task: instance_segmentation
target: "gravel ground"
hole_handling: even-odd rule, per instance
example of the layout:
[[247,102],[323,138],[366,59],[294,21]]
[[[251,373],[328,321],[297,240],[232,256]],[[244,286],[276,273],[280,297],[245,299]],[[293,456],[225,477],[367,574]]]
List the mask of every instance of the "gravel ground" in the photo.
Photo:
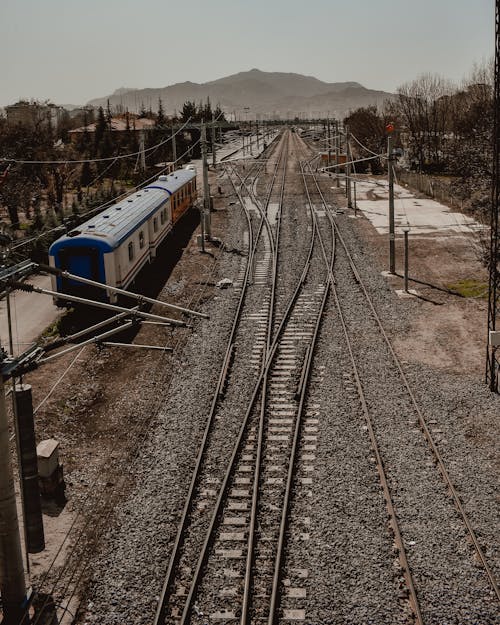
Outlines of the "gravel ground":
[[[416,423],[416,416],[387,350],[355,284],[344,256],[341,251],[338,255],[338,291],[346,317],[365,392],[384,460],[425,623],[461,623],[465,622],[496,623],[500,616],[498,602],[492,599],[490,588],[483,570],[477,563],[464,526],[447,494],[428,447]],[[363,265],[363,276],[375,300],[376,308],[381,311],[384,321],[394,333],[397,323],[404,324],[405,315],[398,315],[399,309],[404,309],[387,290],[379,287],[380,277],[368,271],[368,267]],[[444,432],[435,416],[440,414],[442,419],[443,402],[435,393],[435,379],[426,377],[426,371],[420,371],[417,387],[426,398],[425,407],[431,429],[440,441]],[[462,465],[468,453],[463,445],[453,448],[454,466]],[[341,217],[343,231],[348,238],[348,228],[353,223]],[[485,518],[488,525],[498,520],[488,514]],[[470,475],[477,489],[476,478],[473,471]],[[490,476],[488,492],[491,492],[493,483]],[[359,263],[364,261],[358,251]],[[390,317],[386,310],[392,310]]]
[[[401,573],[387,523],[387,515],[359,401],[352,384],[352,372],[334,303],[330,297],[315,358],[303,436],[317,431],[316,450],[307,449],[311,442],[302,438],[299,465],[299,477],[294,496],[284,572],[285,588],[306,589],[306,597],[295,598],[287,591],[281,609],[305,609],[305,623],[397,624],[411,622]],[[149,438],[141,448],[130,475],[130,492],[118,508],[93,569],[79,623],[151,623],[205,421],[239,292],[237,288],[219,292],[209,303],[211,320],[198,323],[179,359],[169,361],[175,370],[166,405],[150,425]],[[500,623],[499,606],[492,598],[482,568],[477,564],[463,525],[451,503],[416,421],[413,409],[340,249],[336,269],[337,286],[353,343],[354,350],[384,461],[426,624]],[[492,568],[499,572],[498,460],[492,438],[499,411],[499,398],[489,394],[481,382],[466,376],[452,376],[415,364],[404,367]],[[217,484],[255,378],[241,375],[252,352],[256,327],[253,315],[263,310],[261,293],[248,298],[248,314],[242,321],[242,336],[232,369],[232,383],[219,413],[213,437],[214,463],[207,469],[205,487]],[[337,219],[384,326],[393,337],[405,333],[411,320],[412,304],[397,299],[378,271],[375,261],[357,233],[357,222],[344,215]],[[292,280],[283,281],[278,296],[285,302],[304,257],[295,250],[309,238],[299,211],[305,207],[303,197],[292,198],[299,190],[297,177],[288,197],[289,212],[284,223],[280,262]],[[243,249],[244,222],[237,210],[229,214],[227,248]],[[224,254],[217,276],[237,279],[245,260],[236,254]]]
[[[168,402],[151,424],[148,439],[139,451],[139,456],[130,473],[131,491],[119,507],[113,524],[103,542],[105,547],[92,566],[93,571],[80,619],[82,623],[151,623],[168,561],[168,556],[184,501],[197,450],[223,355],[224,337],[229,334],[232,312],[239,296],[235,290],[227,289],[218,293],[210,302],[210,321],[199,322],[180,357],[169,362],[175,373],[169,389]],[[230,216],[226,245],[228,249],[243,249],[242,218],[234,211]],[[225,253],[214,281],[226,277],[237,278],[241,261],[240,255]],[[165,391],[161,388],[159,395],[164,397]]]

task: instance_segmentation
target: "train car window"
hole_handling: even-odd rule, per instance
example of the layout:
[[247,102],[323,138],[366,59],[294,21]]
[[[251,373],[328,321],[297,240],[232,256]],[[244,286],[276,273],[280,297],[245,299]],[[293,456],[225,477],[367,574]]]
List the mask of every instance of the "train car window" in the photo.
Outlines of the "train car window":
[[165,210],[162,210],[160,213],[160,220],[161,224],[164,224],[165,220]]
[[134,246],[133,242],[130,242],[128,246],[128,253],[129,261],[132,261],[134,257]]
[[153,228],[154,232],[157,232],[158,230],[158,221],[156,217],[153,220]]
[[144,246],[145,240],[144,236],[144,232],[141,230],[139,233],[139,243],[141,250]]

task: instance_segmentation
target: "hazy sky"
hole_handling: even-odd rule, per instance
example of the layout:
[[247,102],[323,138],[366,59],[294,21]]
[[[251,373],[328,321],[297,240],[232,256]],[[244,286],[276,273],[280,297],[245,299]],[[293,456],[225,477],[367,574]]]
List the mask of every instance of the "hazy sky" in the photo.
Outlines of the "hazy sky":
[[401,83],[427,71],[438,73],[457,81],[469,72],[473,63],[491,57],[494,50],[494,0],[121,0],[0,0],[0,106],[22,98],[50,99],[57,103],[81,104],[95,97],[108,95],[118,87],[160,87],[183,81],[203,82],[256,67],[266,71],[298,72],[329,81],[358,81],[367,87],[392,91]]

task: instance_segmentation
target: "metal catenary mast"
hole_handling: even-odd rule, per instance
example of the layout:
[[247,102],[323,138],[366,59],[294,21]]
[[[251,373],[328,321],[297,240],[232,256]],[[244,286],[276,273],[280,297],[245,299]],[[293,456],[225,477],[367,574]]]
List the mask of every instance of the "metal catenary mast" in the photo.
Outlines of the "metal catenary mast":
[[496,0],[495,13],[495,65],[494,88],[494,122],[493,145],[493,175],[489,266],[489,292],[488,315],[488,339],[486,373],[486,382],[492,392],[498,392],[499,386],[500,352],[500,333],[497,326],[497,318],[500,307],[500,270],[499,266],[500,260],[499,225],[500,193],[500,0]]

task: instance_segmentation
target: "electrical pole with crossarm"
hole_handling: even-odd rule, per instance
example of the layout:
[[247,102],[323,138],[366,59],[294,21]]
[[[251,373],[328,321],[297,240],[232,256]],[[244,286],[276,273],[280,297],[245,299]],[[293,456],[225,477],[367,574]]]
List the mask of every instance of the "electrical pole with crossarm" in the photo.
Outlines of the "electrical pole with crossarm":
[[489,279],[488,326],[486,368],[486,382],[492,392],[498,392],[499,388],[500,352],[500,331],[497,325],[497,318],[500,306],[500,244],[499,240],[500,180],[500,50],[500,0],[496,0],[495,13],[495,64],[494,87],[494,120],[493,143],[493,176],[490,226]]

